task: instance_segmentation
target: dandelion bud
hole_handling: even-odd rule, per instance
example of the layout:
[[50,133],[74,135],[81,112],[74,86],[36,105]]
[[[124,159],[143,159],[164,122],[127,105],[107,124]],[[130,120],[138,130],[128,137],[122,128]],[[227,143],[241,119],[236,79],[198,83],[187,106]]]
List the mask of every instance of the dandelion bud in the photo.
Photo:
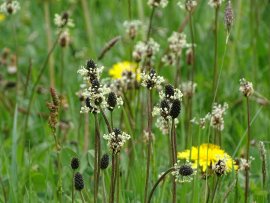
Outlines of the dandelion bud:
[[108,108],[111,112],[117,104],[117,98],[114,92],[110,92],[108,95],[107,102],[108,106],[109,106]]
[[170,111],[170,115],[173,119],[177,118],[180,113],[181,109],[181,105],[180,100],[176,99],[172,102],[171,110]]
[[179,168],[179,174],[183,176],[188,176],[192,175],[194,171],[190,165],[185,165],[187,164],[183,165]]
[[228,0],[227,3],[225,10],[225,24],[227,28],[228,33],[229,32],[233,23],[233,17],[234,19],[233,14],[233,12],[231,2],[232,1]]
[[78,171],[74,176],[74,185],[76,190],[81,191],[84,187],[84,181],[82,176]]
[[109,163],[109,155],[108,154],[104,154],[101,159],[100,162],[100,169],[104,170],[108,167]]
[[78,158],[77,157],[73,157],[71,161],[71,168],[74,170],[79,168],[80,163]]
[[170,98],[174,96],[174,87],[171,85],[169,84],[165,86],[165,94],[166,98]]

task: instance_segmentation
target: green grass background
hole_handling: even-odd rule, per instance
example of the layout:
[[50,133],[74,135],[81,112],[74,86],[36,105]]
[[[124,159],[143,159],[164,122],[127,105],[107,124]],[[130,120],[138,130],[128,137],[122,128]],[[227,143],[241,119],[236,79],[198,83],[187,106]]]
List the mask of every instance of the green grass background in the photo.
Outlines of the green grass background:
[[[22,140],[25,116],[18,109],[27,107],[28,97],[23,96],[23,84],[25,83],[30,58],[33,64],[30,85],[32,86],[43,63],[47,54],[47,40],[44,21],[44,1],[32,0],[21,1],[21,10],[15,15],[7,18],[0,23],[0,49],[7,47],[18,54],[18,62],[20,93],[17,98],[15,89],[7,89],[1,84],[0,123],[0,174],[2,185],[0,196],[0,202],[4,201],[2,189],[6,191],[8,202],[56,202],[57,174],[55,163],[56,155],[52,136],[46,120],[35,113],[39,112],[48,113],[46,102],[50,100],[49,93],[49,74],[47,69],[41,80],[40,85],[45,88],[45,94],[36,94],[31,111],[25,151],[22,151]],[[219,15],[218,48],[218,67],[221,67],[224,53],[224,62],[218,93],[218,103],[228,102],[229,106],[225,119],[225,128],[222,134],[222,146],[231,156],[240,157],[245,150],[245,136],[246,126],[246,108],[244,99],[239,91],[239,79],[244,77],[253,82],[255,90],[269,99],[270,95],[270,24],[270,2],[266,0],[255,1],[251,0],[232,0],[235,18],[230,39],[225,53],[225,45],[226,33],[224,25],[224,13],[225,3],[221,7]],[[82,80],[76,73],[80,66],[84,64],[87,59],[97,57],[107,41],[118,35],[125,36],[123,22],[128,19],[128,0],[88,0],[94,37],[88,40],[82,7],[80,1],[73,4],[63,0],[49,2],[51,23],[53,34],[52,39],[56,40],[56,29],[53,23],[54,14],[69,10],[75,23],[75,28],[71,29],[72,48],[65,49],[64,86],[64,91],[69,107],[63,114],[63,118],[72,124],[66,135],[66,139],[61,154],[63,169],[63,193],[64,201],[70,201],[70,192],[72,172],[69,165],[72,156],[77,155],[81,161],[80,170],[83,174],[86,186],[86,190],[91,202],[93,197],[93,147],[94,119],[90,115],[90,149],[85,155],[83,151],[83,130],[84,126],[83,117],[80,113],[80,102],[75,94],[79,89]],[[194,21],[196,48],[196,70],[195,81],[198,85],[193,104],[193,116],[201,117],[211,110],[212,95],[211,91],[214,59],[214,37],[213,33],[214,9],[210,8],[205,0],[201,0],[194,16]],[[142,141],[140,131],[141,123],[147,120],[138,120],[135,124],[136,128],[135,133],[131,134],[135,147],[135,162],[130,170],[129,187],[124,186],[127,174],[128,157],[124,149],[121,154],[121,167],[122,173],[120,202],[143,202],[146,159],[146,146]],[[177,1],[171,0],[165,9],[158,9],[154,18],[152,36],[161,46],[158,60],[167,46],[167,38],[181,25],[187,13],[176,6]],[[269,164],[270,122],[270,112],[269,105],[262,106],[252,99],[251,104],[251,116],[254,120],[251,129],[252,140],[265,142]],[[251,164],[250,195],[250,201],[263,202],[269,202],[269,174],[266,188],[262,190],[261,167],[261,162],[257,145],[251,145],[251,154],[255,159]],[[150,185],[156,181],[159,174],[168,168],[167,143],[167,138],[154,126],[155,140],[153,146]],[[205,181],[201,180],[198,173],[193,183],[178,185],[177,195],[179,202],[204,202],[204,189]],[[128,40],[123,40],[107,53],[103,60],[98,62],[106,67],[102,78],[107,77],[107,71],[114,63],[124,60],[129,60],[129,44]],[[143,0],[132,0],[132,19],[140,19],[143,23],[145,28],[148,24],[150,13],[150,9]],[[169,178],[155,193],[154,202],[167,202],[171,200]],[[228,186],[235,178],[234,174],[228,174],[222,178],[222,182],[216,197],[216,202],[222,202],[224,192],[228,190]],[[180,124],[177,129],[178,151],[184,150],[184,122],[185,108],[180,115]],[[243,202],[244,177],[242,172],[239,176],[238,190],[239,195],[237,200],[233,190],[228,197],[228,202]],[[61,59],[61,49],[58,45],[53,54],[56,74],[56,87],[59,87]],[[199,135],[201,143],[208,141],[208,128],[202,131],[196,126],[192,126],[194,143],[198,143]],[[160,73],[172,83],[174,78],[175,67],[162,66]],[[16,77],[8,75],[5,68],[1,66],[0,73],[6,81],[16,81]],[[187,80],[188,67],[182,59],[182,69],[183,81]],[[107,189],[109,189],[110,168],[104,173]],[[102,152],[109,152],[104,140],[102,140]],[[146,28],[140,33],[136,40],[143,40]],[[184,30],[190,42],[188,25]],[[107,133],[103,120],[102,122],[102,133]],[[158,94],[155,92],[154,103],[158,103]],[[77,53],[82,53],[80,57],[74,57],[73,50]],[[5,101],[13,108],[8,109],[4,106]],[[125,124],[124,130],[130,133],[128,128]],[[120,116],[116,116],[116,125]]]

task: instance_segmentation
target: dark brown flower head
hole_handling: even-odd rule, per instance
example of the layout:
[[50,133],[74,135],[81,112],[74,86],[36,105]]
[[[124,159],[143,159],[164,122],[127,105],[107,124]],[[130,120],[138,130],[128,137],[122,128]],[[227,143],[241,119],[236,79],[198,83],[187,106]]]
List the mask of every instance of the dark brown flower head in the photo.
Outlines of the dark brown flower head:
[[78,158],[77,157],[73,157],[71,161],[71,168],[74,170],[79,168],[80,163]]
[[165,97],[168,98],[172,98],[174,95],[174,87],[171,85],[169,84],[165,86]]
[[190,165],[182,165],[179,169],[179,174],[183,176],[189,176],[193,174],[194,172],[194,171],[191,167]]
[[118,128],[116,128],[113,130],[116,136],[121,134],[123,132]]
[[114,92],[110,92],[108,95],[107,101],[108,107],[109,110],[112,111],[113,111],[113,110],[115,107],[117,103],[117,98],[115,93]]
[[109,155],[108,154],[104,154],[101,159],[100,162],[100,169],[104,170],[108,167],[109,163]]
[[95,79],[91,82],[92,88],[93,90],[98,91],[99,87],[100,89],[100,84],[98,80],[99,79]]
[[97,66],[93,59],[91,59],[87,61],[86,69],[90,70],[91,69],[96,69],[97,67]]
[[160,106],[161,111],[160,112],[162,117],[167,118],[167,117],[169,113],[170,106],[168,101],[164,99],[164,100],[161,101]]
[[84,182],[83,177],[78,171],[74,176],[74,185],[76,190],[81,191],[84,187]]
[[174,101],[173,99],[172,105],[170,111],[170,116],[174,119],[178,117],[180,113],[181,109],[181,104],[180,100],[176,99]]
[[85,104],[87,108],[88,107],[90,109],[90,113],[91,112],[94,114],[96,114],[98,110],[99,109],[94,108],[91,104],[90,99],[88,96],[85,100]]

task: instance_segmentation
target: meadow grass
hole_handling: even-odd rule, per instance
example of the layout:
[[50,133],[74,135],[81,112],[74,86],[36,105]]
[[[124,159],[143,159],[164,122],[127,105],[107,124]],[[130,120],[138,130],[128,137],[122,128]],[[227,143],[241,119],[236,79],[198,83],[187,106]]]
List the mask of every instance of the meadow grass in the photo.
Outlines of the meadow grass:
[[[204,143],[217,143],[235,160],[252,157],[250,168],[245,171],[232,171],[220,176],[213,174],[206,176],[198,167],[190,182],[176,183],[175,202],[270,202],[269,154],[270,144],[270,88],[270,39],[270,2],[266,0],[255,1],[231,0],[234,18],[227,44],[227,33],[224,17],[226,1],[222,3],[218,10],[209,6],[207,0],[197,0],[198,4],[194,11],[188,12],[177,6],[178,0],[171,0],[165,8],[152,8],[143,0],[94,0],[24,1],[20,0],[20,9],[15,15],[0,14],[0,40],[1,61],[0,68],[0,202],[72,202],[72,187],[74,172],[69,164],[74,156],[80,160],[80,166],[76,171],[83,175],[84,188],[80,192],[76,191],[74,195],[75,202],[133,202],[147,202],[151,191],[161,175],[175,164],[173,153],[167,147],[172,147],[179,152]],[[101,79],[110,78],[109,71],[114,64],[124,61],[133,61],[132,52],[138,41],[148,41],[151,37],[161,46],[155,57],[154,63],[140,62],[138,67],[148,73],[151,68],[156,69],[157,75],[165,77],[165,81],[161,89],[148,89],[142,86],[120,93],[124,104],[119,108],[115,108],[111,115],[109,110],[103,109],[108,122],[106,123],[102,114],[81,114],[80,110],[84,103],[76,94],[84,80],[76,73],[90,58],[104,68]],[[156,126],[157,118],[152,116],[152,107],[160,105],[159,94],[166,84],[180,84],[189,81],[197,84],[195,93],[190,96],[184,95],[181,102],[181,111],[178,117],[179,122],[176,126],[169,121],[169,131],[166,135]],[[186,34],[188,43],[194,42],[193,50],[194,54],[190,65],[187,61],[188,54],[185,47],[178,58],[177,65],[166,65],[160,60],[169,49],[168,38],[180,29]],[[213,129],[207,121],[204,129],[190,122],[193,117],[202,118],[213,109],[213,100],[219,104],[228,103],[228,108],[224,117],[224,130]],[[169,171],[160,182],[153,193],[151,202],[173,202],[174,178]],[[64,29],[57,29],[53,22],[55,13],[61,14],[67,10],[75,25],[69,29],[71,40],[65,48],[61,47],[58,40]],[[113,152],[102,135],[111,133],[115,127],[132,136],[114,157],[114,168],[111,163]],[[47,107],[47,103],[52,102],[50,87],[54,88],[62,101],[57,112],[55,130],[47,123],[53,111]],[[136,19],[142,23],[134,40],[129,38],[123,25],[124,21]],[[253,82],[254,94],[246,98],[239,90],[241,77]],[[110,155],[110,163],[107,169],[99,171],[100,157],[106,153]],[[16,74],[9,74],[8,69],[13,64],[17,69]],[[9,48],[9,55],[5,64],[4,51]],[[114,197],[112,201],[111,183],[114,187]],[[12,64],[12,55],[16,56],[16,62]],[[104,49],[104,55],[98,59]],[[248,175],[249,181],[245,183]],[[181,88],[177,85],[173,88]],[[215,33],[216,24],[218,28]]]

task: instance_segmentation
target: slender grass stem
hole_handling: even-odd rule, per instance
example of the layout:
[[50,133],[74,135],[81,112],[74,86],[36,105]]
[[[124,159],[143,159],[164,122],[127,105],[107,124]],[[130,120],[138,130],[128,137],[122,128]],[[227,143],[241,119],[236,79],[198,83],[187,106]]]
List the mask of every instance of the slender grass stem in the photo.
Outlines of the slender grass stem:
[[147,107],[148,113],[148,131],[147,148],[147,157],[146,170],[146,174],[145,187],[144,202],[146,203],[147,199],[148,192],[149,176],[150,172],[151,154],[152,136],[152,90],[149,90],[148,93],[148,109]]
[[212,201],[210,202],[214,203],[216,191],[217,191],[218,185],[220,181],[220,177],[217,177],[217,179],[214,184],[214,188],[212,196]]
[[[171,135],[171,140],[172,150],[172,154],[173,166],[176,162],[176,141],[175,126],[175,122],[173,118],[172,120]],[[174,181],[172,181],[172,186],[173,198],[172,202],[175,203],[176,203],[176,182]]]
[[72,179],[72,203],[74,203],[74,178],[75,170],[73,170]]
[[112,165],[111,180],[111,185],[110,192],[109,203],[113,203],[114,201],[115,185],[115,175],[116,165],[115,160],[116,162],[115,157],[116,159],[114,152],[112,152]]
[[215,91],[217,84],[217,68],[218,52],[217,54],[218,50],[218,19],[219,7],[220,6],[216,7],[215,12],[215,16],[214,33],[214,45],[215,43],[214,52],[214,68],[213,72],[214,70],[213,77],[213,88],[212,86],[213,97],[215,97]]
[[148,28],[146,41],[148,41],[151,35],[152,26],[154,14],[155,12],[155,7],[153,7],[151,12],[149,24]]
[[[50,8],[49,4],[51,4],[47,1],[44,1],[44,12],[45,22],[47,42],[47,47],[48,51],[51,50],[52,46],[52,34],[50,22]],[[54,64],[54,60],[52,56],[49,60],[49,69],[50,81],[50,85],[51,87],[55,87],[55,79]]]
[[[95,45],[94,40],[94,35],[92,27],[92,23],[91,20],[89,7],[88,5],[88,1],[86,0],[81,0],[82,7],[83,11],[84,17],[86,28],[87,36],[89,43],[90,47],[91,45],[90,49],[94,50],[94,47],[93,46]],[[95,54],[95,52],[94,52],[90,54]]]
[[[89,148],[89,118],[88,114],[83,115],[80,115],[80,119],[79,119],[80,121],[79,126],[80,124],[81,126],[81,121],[84,119],[84,138],[83,149],[84,153],[88,153],[87,152]],[[79,127],[78,132],[78,142],[79,144],[80,125]],[[82,117],[84,116],[84,118]]]
[[2,181],[1,176],[0,177],[0,181],[2,189],[4,200],[5,203],[9,202],[7,200],[7,195],[4,185]]
[[59,93],[60,91],[60,96],[63,96],[63,88],[64,74],[65,60],[64,62],[65,58],[65,48],[62,47],[61,51],[60,62],[61,60],[60,73],[60,89]]
[[28,86],[29,84],[32,71],[32,60],[30,57],[29,62],[29,64],[27,73],[25,86],[24,91],[24,98],[27,94]]
[[[248,128],[247,132],[247,136],[246,153],[246,160],[248,164],[249,162],[249,156],[250,142],[251,138],[250,123],[250,112],[249,97],[246,97],[247,111],[247,124]],[[245,170],[245,203],[249,202],[248,201],[249,191],[249,167],[246,167]]]
[[80,192],[80,196],[82,201],[82,203],[85,203],[85,200],[81,190]]
[[195,41],[193,24],[192,11],[190,11],[189,14],[189,25],[191,38],[192,48],[192,67],[190,75],[191,79],[191,89],[192,93],[191,94],[189,98],[188,96],[188,113],[187,128],[188,138],[191,138],[188,140],[189,142],[190,143],[186,145],[189,147],[191,147],[193,143],[193,138],[191,124],[190,120],[192,119],[192,115],[193,99],[193,92],[194,80],[196,69],[196,63],[195,46]]
[[168,174],[174,170],[174,167],[170,168],[160,176],[160,177],[154,185],[151,191],[150,192],[147,203],[150,203],[153,195],[157,187],[162,180],[164,180],[164,179],[166,176]]
[[100,171],[100,156],[101,152],[100,142],[100,138],[99,123],[97,114],[93,115],[95,116],[95,161],[94,168],[95,174],[94,181],[95,179],[94,192],[94,202],[97,202],[98,198],[99,179]]
[[[25,147],[25,143],[26,135],[28,128],[28,121],[30,114],[31,109],[33,100],[36,90],[37,87],[46,68],[49,61],[50,57],[54,50],[57,44],[59,38],[62,32],[62,30],[61,30],[58,35],[57,38],[54,43],[51,49],[48,53],[42,67],[41,68],[36,81],[35,82],[31,91],[31,94],[29,98],[29,102],[28,104],[26,116],[24,126],[24,132],[22,138],[22,151],[23,153],[24,151]],[[23,154],[22,152],[22,156],[21,158],[23,159]]]
[[113,111],[110,112],[111,128],[113,129],[114,128],[113,121]]
[[181,66],[180,61],[181,57],[179,56],[177,56],[176,59],[176,68],[175,66],[176,70],[176,71],[174,83],[175,87],[178,87],[179,83],[179,80],[181,83]]
[[107,201],[106,184],[105,186],[105,173],[103,173],[102,176],[102,181],[103,195],[103,203],[106,203]]
[[102,109],[101,107],[100,110],[101,112],[107,127],[109,133],[113,132],[112,131],[112,128],[108,119],[106,115]]
[[115,179],[116,179],[115,181],[116,185],[116,190],[117,188],[116,193],[116,202],[119,202],[120,190],[120,181],[119,176],[120,178],[120,154],[117,154],[116,161],[116,172]]

